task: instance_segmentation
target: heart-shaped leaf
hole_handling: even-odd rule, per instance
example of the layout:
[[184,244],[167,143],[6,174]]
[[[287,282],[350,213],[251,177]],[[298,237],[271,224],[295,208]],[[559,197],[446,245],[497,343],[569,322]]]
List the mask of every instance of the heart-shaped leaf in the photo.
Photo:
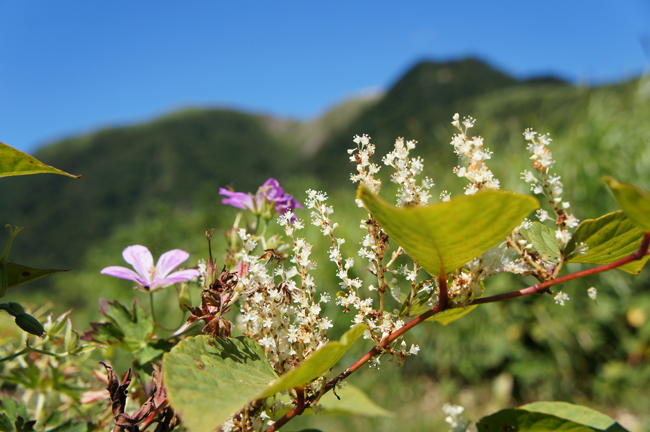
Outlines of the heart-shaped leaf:
[[485,417],[480,420],[477,425],[477,430],[482,431],[501,431],[524,432],[549,432],[553,431],[572,432],[596,432],[596,429],[548,414],[531,412],[521,409],[506,409]]
[[642,189],[628,183],[618,181],[609,175],[601,178],[609,187],[616,201],[627,217],[640,229],[645,232],[650,232],[650,193]]
[[624,428],[611,418],[590,408],[565,402],[536,402],[519,407],[520,409],[539,413],[550,414],[560,418],[584,425],[599,430],[610,432],[627,432]]
[[533,222],[531,228],[520,230],[520,234],[524,239],[533,244],[534,250],[540,254],[546,261],[557,262],[557,261],[561,254],[556,235],[554,230],[539,222]]
[[432,275],[439,276],[443,265],[446,273],[454,271],[501,241],[532,211],[538,207],[539,203],[534,197],[501,191],[487,191],[452,199],[448,202],[441,202],[425,207],[398,208],[391,205],[362,186],[359,188],[357,196],[393,241],[402,247],[411,258]]
[[253,339],[242,337],[216,339],[203,335],[185,339],[163,356],[163,379],[169,401],[176,412],[180,415],[185,426],[192,432],[211,432],[250,401],[256,399],[268,389],[269,385],[277,376],[265,356],[264,351]]
[[56,168],[44,164],[35,158],[4,143],[0,143],[0,177],[5,176],[25,175],[43,173],[51,173],[63,175],[75,178],[79,178],[80,176],[70,174]]
[[180,413],[184,422],[191,432],[210,432],[234,414],[248,402],[269,397],[281,391],[304,385],[328,372],[366,329],[365,325],[357,325],[344,334],[340,341],[329,342],[314,353],[295,369],[278,378],[264,354],[264,350],[253,340],[245,337],[212,339],[206,336],[199,336],[185,339],[164,355],[163,361],[164,381],[170,401],[175,410]]
[[[625,212],[620,210],[595,219],[584,220],[578,227],[566,249],[567,255],[573,254],[567,262],[603,265],[612,263],[630,255],[638,249],[644,234],[634,223],[627,218]],[[629,273],[638,274],[650,257],[646,255],[643,259],[631,262],[618,268]],[[579,248],[580,243],[585,243],[588,247],[587,252],[581,255],[574,251]]]

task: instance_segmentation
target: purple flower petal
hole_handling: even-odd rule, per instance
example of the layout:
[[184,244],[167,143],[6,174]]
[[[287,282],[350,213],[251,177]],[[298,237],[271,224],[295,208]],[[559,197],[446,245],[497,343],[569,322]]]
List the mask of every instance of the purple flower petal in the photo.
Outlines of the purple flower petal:
[[169,251],[160,256],[156,265],[157,275],[156,279],[161,278],[165,278],[168,274],[185,261],[189,258],[189,253],[179,249],[175,249],[170,251]]
[[175,272],[164,278],[156,279],[151,289],[162,288],[175,283],[189,280],[200,276],[200,272],[195,269],[188,269]]
[[122,254],[125,261],[132,266],[141,278],[145,281],[144,285],[151,285],[154,267],[153,258],[149,250],[145,246],[139,245],[134,245],[125,248]]
[[223,204],[231,205],[238,208],[252,210],[250,211],[255,211],[255,206],[253,200],[253,196],[249,194],[240,192],[233,192],[229,190],[224,188],[220,188],[219,194],[229,197],[222,200]]
[[111,266],[103,269],[100,273],[106,275],[134,281],[142,285],[146,284],[144,280],[136,273],[132,270],[124,267],[118,266]]
[[279,186],[279,182],[273,178],[269,178],[262,186],[260,189],[263,193],[265,197],[269,201],[274,201],[282,197],[284,193],[283,189]]

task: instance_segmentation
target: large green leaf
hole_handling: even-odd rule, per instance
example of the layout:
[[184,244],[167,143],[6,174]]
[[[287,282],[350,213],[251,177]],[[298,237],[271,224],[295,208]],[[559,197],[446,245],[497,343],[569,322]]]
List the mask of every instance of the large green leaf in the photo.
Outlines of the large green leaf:
[[534,251],[538,252],[546,261],[557,262],[557,261],[561,254],[556,235],[554,230],[539,222],[533,222],[531,228],[520,230],[520,235],[530,243],[532,243]]
[[448,202],[440,202],[427,207],[401,208],[394,207],[362,186],[357,195],[393,241],[402,247],[412,259],[432,275],[438,276],[443,265],[447,273],[454,271],[501,241],[532,211],[540,205],[534,197],[499,191],[485,191],[474,195],[455,198]]
[[340,400],[330,391],[321,398],[320,403],[324,409],[323,414],[340,415],[349,415],[369,417],[393,417],[395,414],[378,405],[363,392],[359,388],[347,383],[343,389],[337,390],[337,394],[340,398]]
[[482,431],[498,431],[521,432],[550,432],[554,431],[571,432],[594,432],[598,429],[596,429],[548,414],[527,411],[522,409],[505,409],[486,417],[482,418],[477,425],[477,430]]
[[449,309],[446,310],[427,319],[426,321],[435,321],[445,326],[454,321],[466,315],[476,308],[478,305],[471,305],[471,306]]
[[610,176],[605,176],[602,179],[609,187],[616,201],[629,219],[639,228],[645,232],[650,232],[650,194],[644,190],[628,183],[620,182]]
[[365,325],[357,325],[343,335],[340,341],[329,342],[314,353],[298,367],[278,378],[265,356],[263,349],[252,339],[242,337],[213,339],[206,336],[199,336],[186,339],[174,347],[163,359],[164,383],[172,405],[182,416],[184,422],[192,432],[210,432],[225,421],[250,401],[266,398],[284,390],[288,390],[306,384],[328,372],[366,329]]
[[0,177],[5,176],[11,176],[44,173],[50,173],[59,174],[75,178],[79,178],[80,176],[70,174],[56,168],[44,164],[35,158],[4,143],[0,143]]
[[163,357],[163,378],[168,397],[174,410],[181,415],[184,425],[192,432],[211,432],[250,401],[256,399],[268,389],[269,385],[277,376],[265,356],[264,351],[254,340],[245,337],[216,339],[206,336],[196,336],[182,341]]
[[284,390],[289,389],[306,384],[328,372],[341,358],[351,347],[354,342],[364,333],[367,328],[365,325],[358,324],[343,335],[339,341],[333,341],[329,342],[314,353],[296,368],[283,375],[264,392],[260,397],[267,397]]
[[518,407],[521,409],[529,411],[554,415],[554,416],[577,423],[588,426],[594,429],[610,432],[627,432],[622,426],[606,415],[586,407],[565,402],[537,402]]
[[[566,249],[568,255],[572,253],[581,242],[587,243],[588,249],[584,255],[575,254],[567,261],[571,263],[583,263],[603,265],[612,263],[628,256],[637,250],[643,237],[643,233],[633,222],[628,219],[623,211],[617,211],[595,219],[589,219],[582,222],[577,229]],[[631,262],[618,268],[629,273],[638,274],[650,257],[647,256],[640,260]]]
[[36,269],[10,262],[6,264],[6,268],[8,279],[8,288],[12,288],[20,285],[29,282],[48,276],[55,273],[68,271],[70,270],[47,269]]

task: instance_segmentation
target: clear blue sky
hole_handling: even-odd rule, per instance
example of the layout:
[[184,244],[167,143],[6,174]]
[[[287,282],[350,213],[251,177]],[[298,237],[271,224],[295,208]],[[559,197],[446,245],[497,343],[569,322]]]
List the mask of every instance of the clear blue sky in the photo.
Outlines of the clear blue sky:
[[650,0],[440,1],[292,1],[44,0],[0,0],[0,141],[28,151],[53,140],[109,126],[144,121],[179,108],[191,106],[222,106],[308,120],[350,95],[370,89],[386,89],[416,62],[423,59],[446,60],[473,55],[519,78],[551,73],[572,81],[593,84],[620,80],[641,74],[648,63],[642,40],[650,47]]

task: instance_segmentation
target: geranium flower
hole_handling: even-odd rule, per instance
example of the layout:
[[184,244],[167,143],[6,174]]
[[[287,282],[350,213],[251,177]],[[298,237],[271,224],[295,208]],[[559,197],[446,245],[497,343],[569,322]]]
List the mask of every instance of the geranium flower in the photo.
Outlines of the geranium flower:
[[126,247],[122,254],[125,261],[133,267],[136,271],[120,266],[111,266],[105,268],[99,273],[119,278],[131,280],[139,283],[137,288],[147,291],[155,291],[178,282],[185,281],[198,277],[200,274],[198,270],[194,269],[183,270],[171,273],[174,269],[189,258],[189,253],[178,249],[171,250],[161,255],[156,265],[153,264],[153,257],[147,247],[140,245],[134,245]]
[[292,195],[285,193],[277,180],[271,177],[260,187],[255,195],[249,193],[235,192],[220,187],[219,193],[228,197],[222,200],[222,203],[250,211],[255,215],[263,215],[265,218],[270,219],[274,211],[283,214],[288,211],[293,211],[294,207],[302,208],[301,204],[294,199]]

